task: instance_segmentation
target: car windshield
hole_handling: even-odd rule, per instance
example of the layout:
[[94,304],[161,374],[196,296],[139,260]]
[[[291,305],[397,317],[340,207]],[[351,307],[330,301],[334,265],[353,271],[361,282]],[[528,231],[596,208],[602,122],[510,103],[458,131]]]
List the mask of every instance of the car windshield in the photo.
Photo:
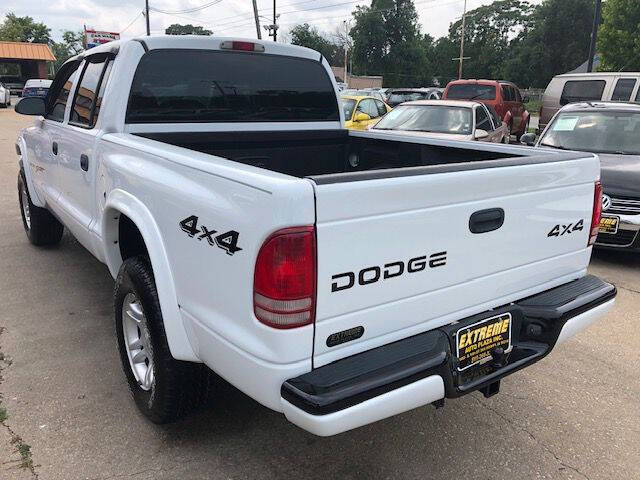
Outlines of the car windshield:
[[599,153],[640,155],[640,113],[620,111],[585,111],[583,112],[566,112],[558,115],[540,141],[540,145],[562,149],[575,150]]
[[343,99],[345,98],[341,99],[344,116],[345,120],[347,121],[351,120],[355,106],[356,106],[356,101],[352,99]]
[[439,133],[470,135],[472,127],[472,112],[470,108],[449,106],[431,105],[404,105],[396,108],[385,115],[373,129],[419,131]]
[[492,100],[496,98],[496,87],[492,85],[468,84],[455,84],[450,86],[447,95],[447,99],[473,99]]

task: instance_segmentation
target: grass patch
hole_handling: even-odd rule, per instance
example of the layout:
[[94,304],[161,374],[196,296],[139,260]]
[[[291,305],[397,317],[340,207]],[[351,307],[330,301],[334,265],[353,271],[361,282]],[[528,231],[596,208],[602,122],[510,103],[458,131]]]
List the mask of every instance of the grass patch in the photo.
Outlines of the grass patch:
[[6,408],[2,406],[0,406],[0,424],[8,419],[8,416]]
[[534,100],[525,104],[525,107],[527,111],[531,114],[533,114],[538,115],[540,110],[541,104],[542,104],[541,100]]
[[21,442],[18,446],[18,451],[20,454],[22,462],[21,463],[22,468],[33,470],[33,462],[30,445]]

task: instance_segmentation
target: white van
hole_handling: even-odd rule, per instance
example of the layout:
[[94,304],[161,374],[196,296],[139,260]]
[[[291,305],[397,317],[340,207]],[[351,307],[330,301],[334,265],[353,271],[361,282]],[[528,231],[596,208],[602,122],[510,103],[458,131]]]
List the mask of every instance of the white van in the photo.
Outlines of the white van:
[[593,73],[574,73],[555,76],[548,85],[544,93],[540,110],[539,133],[541,133],[559,109],[566,104],[585,101],[640,101],[640,72],[595,72]]

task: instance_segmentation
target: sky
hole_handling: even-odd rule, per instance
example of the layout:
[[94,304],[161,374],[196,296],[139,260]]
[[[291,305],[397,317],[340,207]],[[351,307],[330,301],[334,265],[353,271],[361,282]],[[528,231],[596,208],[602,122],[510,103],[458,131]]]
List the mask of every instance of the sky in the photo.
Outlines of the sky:
[[[21,16],[27,15],[51,27],[53,39],[60,39],[62,30],[82,30],[84,24],[97,30],[122,32],[122,39],[145,34],[145,22],[142,13],[145,0],[2,0],[0,8],[0,21],[9,11]],[[176,12],[196,8],[213,3],[207,8],[186,13],[175,13],[171,14],[152,11],[150,15],[151,34],[162,34],[167,26],[173,23],[194,24],[214,31],[214,35],[227,36],[256,37],[252,0],[150,0],[150,7],[167,12]],[[351,12],[359,5],[370,5],[371,0],[277,0],[277,12],[281,12],[278,21],[280,28],[279,32],[286,40],[288,31],[297,24],[306,22],[324,32],[330,34],[344,27],[344,21],[351,18]],[[428,33],[436,38],[447,34],[450,23],[462,17],[465,0],[414,0],[423,33]],[[273,0],[257,0],[262,25],[272,22],[273,10]],[[467,10],[491,3],[492,0],[467,0]],[[263,29],[263,39],[267,35]],[[537,3],[542,0],[532,0]]]

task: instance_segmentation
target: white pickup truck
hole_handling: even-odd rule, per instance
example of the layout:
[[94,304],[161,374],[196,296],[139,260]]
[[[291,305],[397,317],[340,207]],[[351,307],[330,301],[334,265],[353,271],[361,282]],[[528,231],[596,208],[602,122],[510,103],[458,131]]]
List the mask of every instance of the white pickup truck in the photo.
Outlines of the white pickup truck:
[[34,124],[21,132],[16,147],[20,158],[19,197],[26,234],[34,245],[56,244],[66,229],[108,268],[115,279],[114,316],[121,361],[136,404],[154,423],[175,420],[206,392],[211,370],[265,406],[283,413],[289,421],[317,435],[332,435],[418,407],[479,390],[487,396],[497,393],[501,379],[545,357],[557,344],[605,314],[613,306],[616,287],[586,273],[602,207],[597,155],[421,138],[410,135],[346,131],[335,82],[326,59],[313,50],[274,43],[206,37],[146,37],[101,45],[67,61],[58,73],[46,99],[24,98],[15,111],[37,116]]

